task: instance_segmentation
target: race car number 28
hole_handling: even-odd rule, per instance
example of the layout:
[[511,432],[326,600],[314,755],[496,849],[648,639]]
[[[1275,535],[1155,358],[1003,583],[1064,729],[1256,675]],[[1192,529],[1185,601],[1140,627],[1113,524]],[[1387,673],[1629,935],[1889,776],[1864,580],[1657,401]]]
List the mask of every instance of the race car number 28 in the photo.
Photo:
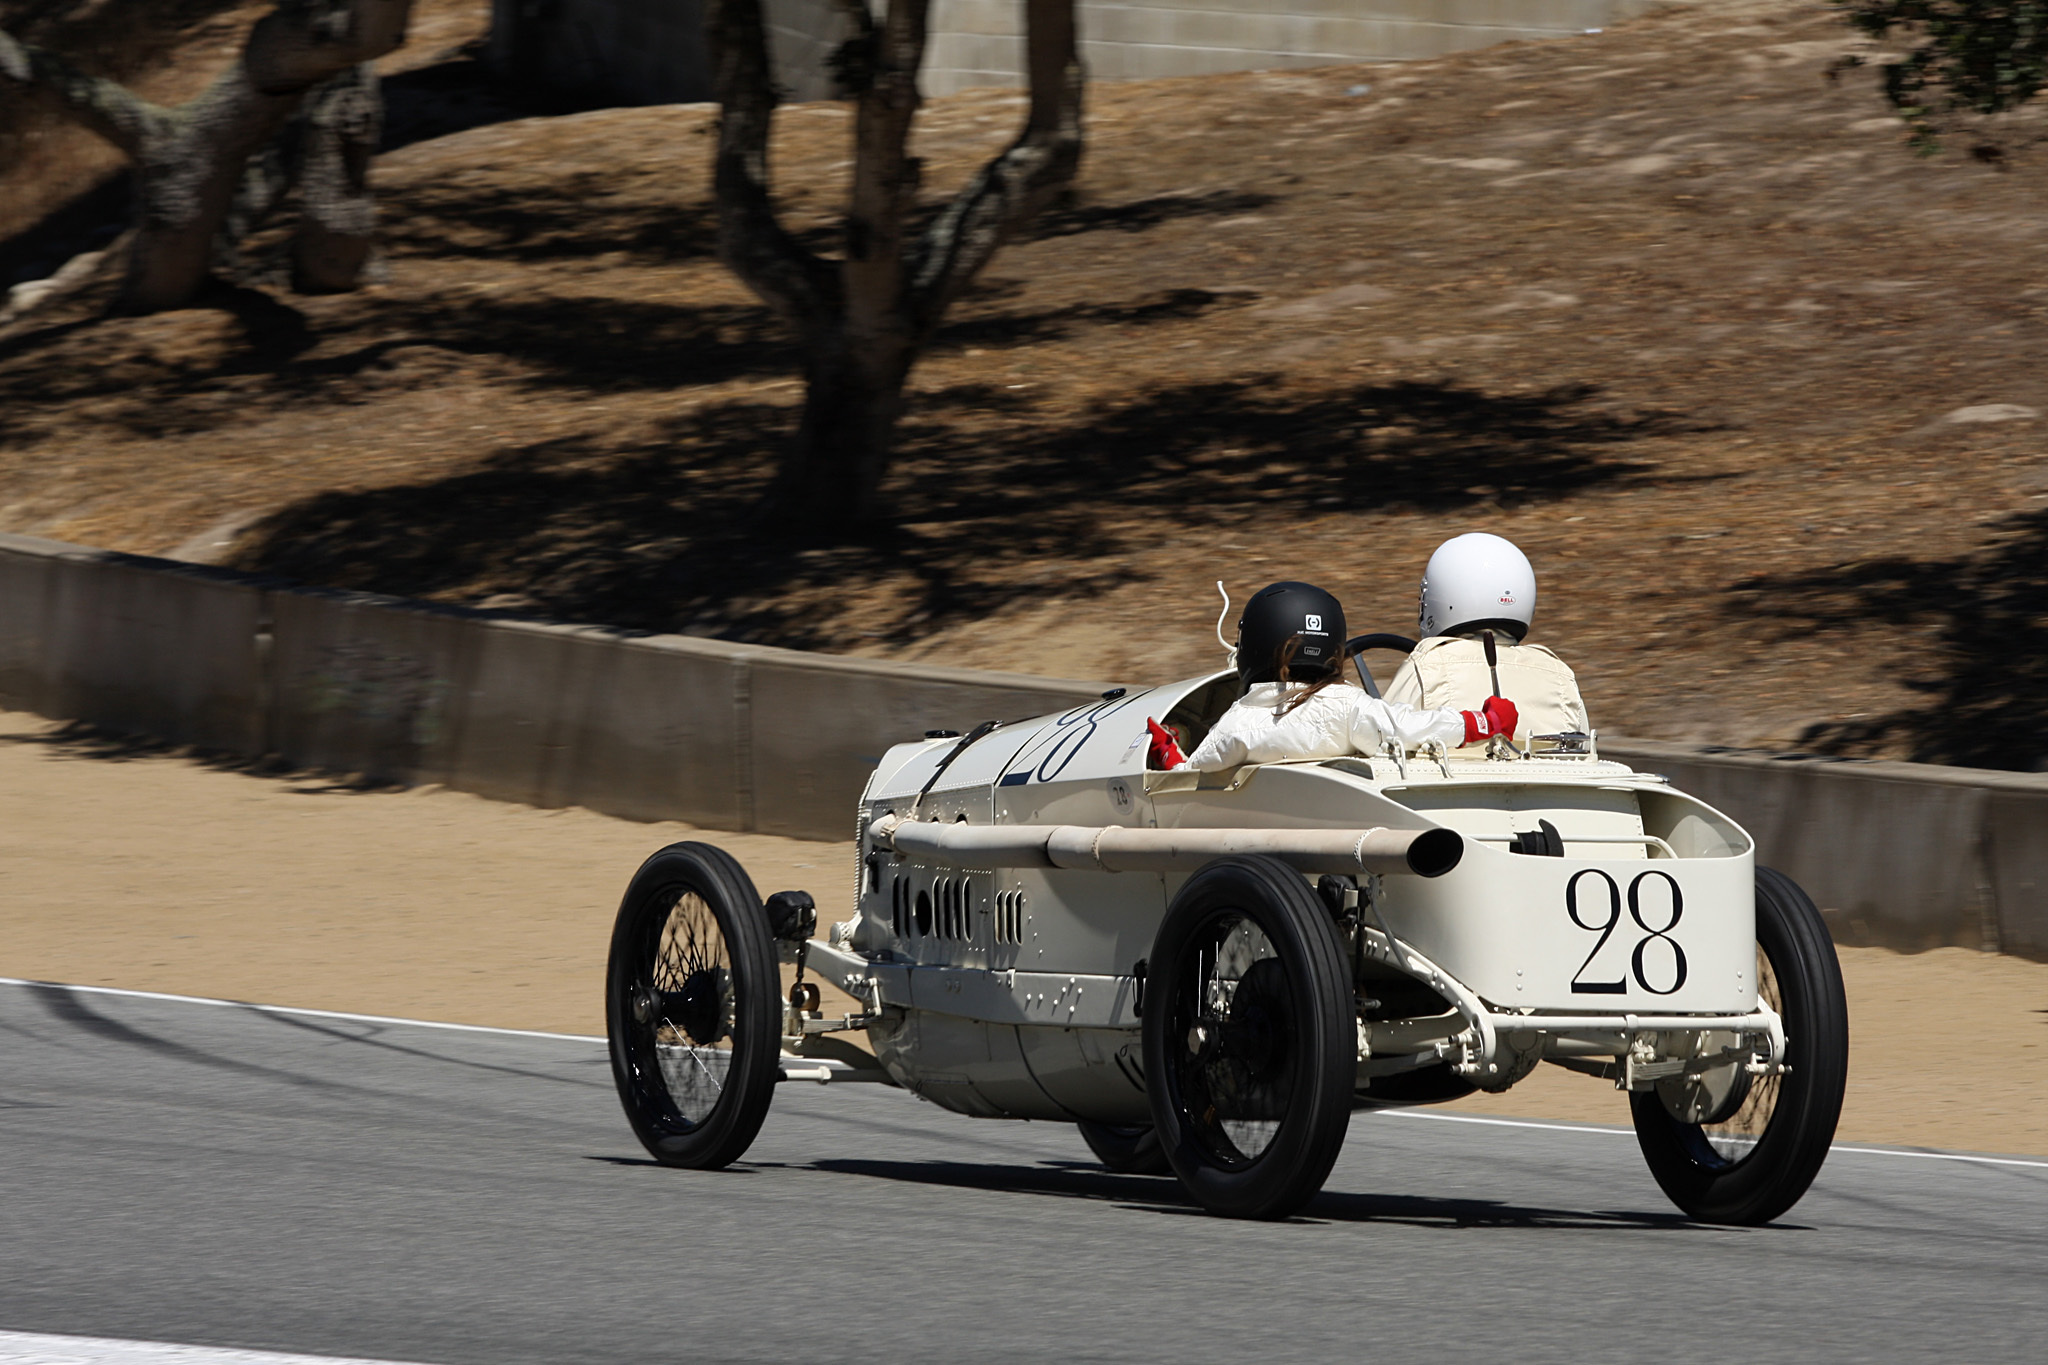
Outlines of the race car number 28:
[[[1625,899],[1628,916],[1643,933],[1629,957],[1629,972],[1638,986],[1654,995],[1672,995],[1685,984],[1688,963],[1682,946],[1671,936],[1683,916],[1683,899],[1677,880],[1662,871],[1646,871],[1633,878],[1625,893],[1613,877],[1601,869],[1583,869],[1574,874],[1566,884],[1565,899],[1568,916],[1577,928],[1600,935],[1570,984],[1572,994],[1626,994],[1629,978],[1602,979],[1612,967],[1595,965],[1621,921]],[[1669,985],[1657,984],[1668,977]]]

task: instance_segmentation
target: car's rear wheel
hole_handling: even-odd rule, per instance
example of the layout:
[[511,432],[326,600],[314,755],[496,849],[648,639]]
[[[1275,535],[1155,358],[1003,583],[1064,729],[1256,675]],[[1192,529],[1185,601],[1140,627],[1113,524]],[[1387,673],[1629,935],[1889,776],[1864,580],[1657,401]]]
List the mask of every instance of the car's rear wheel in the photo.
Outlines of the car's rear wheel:
[[1786,1035],[1787,1073],[1773,1076],[1730,1078],[1733,1083],[1706,1092],[1671,1085],[1630,1095],[1638,1142],[1657,1183],[1681,1210],[1704,1222],[1759,1225],[1782,1215],[1802,1197],[1823,1164],[1835,1131],[1846,1084],[1848,1027],[1845,991],[1831,938],[1818,910],[1793,880],[1761,867],[1756,874],[1757,979],[1760,999],[1780,1013]]
[[1106,1168],[1119,1174],[1166,1175],[1173,1171],[1160,1144],[1156,1130],[1151,1124],[1113,1125],[1082,1121],[1077,1126],[1082,1137],[1091,1151]]
[[1295,1212],[1321,1189],[1340,1152],[1348,1124],[1356,1065],[1355,1015],[1341,948],[1328,913],[1297,871],[1271,857],[1226,857],[1206,865],[1186,882],[1164,917],[1151,955],[1143,1035],[1148,1093],[1160,1146],[1188,1194],[1211,1213],[1244,1218],[1282,1218]]
[[607,1020],[610,1051],[617,1091],[633,1129],[650,1154],[665,1164],[703,1169],[725,1166],[743,1155],[762,1125],[778,1078],[780,978],[772,939],[758,892],[742,867],[721,849],[703,843],[677,843],[651,855],[632,879],[615,922],[607,978]]

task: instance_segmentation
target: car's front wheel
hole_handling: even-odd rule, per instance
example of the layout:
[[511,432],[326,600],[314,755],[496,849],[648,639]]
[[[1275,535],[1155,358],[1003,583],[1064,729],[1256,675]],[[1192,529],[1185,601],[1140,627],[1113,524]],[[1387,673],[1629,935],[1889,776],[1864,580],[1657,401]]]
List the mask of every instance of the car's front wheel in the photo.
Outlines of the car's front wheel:
[[1204,866],[1187,881],[1164,916],[1150,960],[1143,1037],[1148,1093],[1160,1146],[1188,1194],[1213,1214],[1248,1218],[1279,1218],[1291,1215],[1319,1191],[1338,1157],[1348,1125],[1356,1066],[1355,1015],[1343,955],[1329,914],[1298,872],[1271,857],[1225,857]]
[[619,910],[610,951],[606,1004],[610,1054],[619,1097],[637,1136],[652,1156],[665,1164],[703,1169],[725,1166],[743,1154],[761,1128],[777,1081],[780,1046],[780,979],[774,946],[759,894],[740,864],[715,846],[695,842],[670,845],[651,856],[635,874]]
[[1681,1210],[1700,1221],[1745,1225],[1766,1224],[1801,1199],[1824,1162],[1836,1128],[1846,1084],[1848,1027],[1845,991],[1831,937],[1817,909],[1796,883],[1774,870],[1759,868],[1756,875],[1757,974],[1760,1000],[1780,1013],[1786,1036],[1786,1073],[1772,1076],[1730,1078],[1734,1082],[1704,1095],[1670,1084],[1631,1094],[1632,1116],[1641,1149],[1657,1183]]

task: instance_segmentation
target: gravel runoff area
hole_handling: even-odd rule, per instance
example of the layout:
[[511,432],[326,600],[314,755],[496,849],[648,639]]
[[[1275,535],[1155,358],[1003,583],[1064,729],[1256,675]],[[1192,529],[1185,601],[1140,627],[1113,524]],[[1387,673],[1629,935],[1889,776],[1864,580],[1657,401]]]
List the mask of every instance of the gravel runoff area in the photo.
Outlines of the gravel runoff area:
[[[762,889],[809,888],[827,919],[849,914],[852,879],[848,845],[635,823],[577,809],[538,810],[440,789],[364,790],[301,774],[265,776],[210,767],[192,758],[74,737],[42,718],[0,712],[0,976],[569,1033],[602,1034],[602,973],[615,901],[641,857],[670,841],[701,836],[735,853]],[[2048,965],[1954,949],[1907,956],[1879,949],[1842,949],[1854,1043],[1842,1138],[1984,1152],[2048,1155]],[[1505,1096],[1467,1099],[1454,1108],[1502,1116],[1626,1124],[1626,1105],[1607,1084],[1546,1067]]]

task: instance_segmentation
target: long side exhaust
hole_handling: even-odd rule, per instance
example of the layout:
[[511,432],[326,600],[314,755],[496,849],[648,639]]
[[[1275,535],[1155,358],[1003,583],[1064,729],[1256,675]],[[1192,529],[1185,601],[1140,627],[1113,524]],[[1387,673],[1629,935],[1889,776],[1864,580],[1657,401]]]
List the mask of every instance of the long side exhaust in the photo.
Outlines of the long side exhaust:
[[1241,853],[1275,856],[1304,872],[1359,872],[1439,877],[1459,865],[1465,845],[1461,835],[1452,829],[1335,831],[1272,829],[1165,829],[1036,825],[994,826],[908,820],[889,814],[869,823],[870,842],[923,862],[972,870],[1020,867],[1100,871],[1191,872],[1215,858]]

